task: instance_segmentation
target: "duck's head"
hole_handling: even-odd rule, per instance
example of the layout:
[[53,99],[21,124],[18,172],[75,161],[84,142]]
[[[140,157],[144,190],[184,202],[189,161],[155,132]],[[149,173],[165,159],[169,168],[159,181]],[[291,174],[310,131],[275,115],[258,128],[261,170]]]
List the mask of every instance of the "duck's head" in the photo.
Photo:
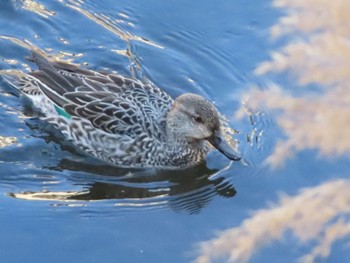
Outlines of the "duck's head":
[[219,115],[213,104],[199,95],[187,93],[189,94],[184,94],[176,98],[172,107],[168,114],[167,123],[168,127],[176,138],[184,139],[190,142],[206,140],[228,158],[235,161],[241,160],[240,158],[232,147],[227,142],[221,132],[221,125]]

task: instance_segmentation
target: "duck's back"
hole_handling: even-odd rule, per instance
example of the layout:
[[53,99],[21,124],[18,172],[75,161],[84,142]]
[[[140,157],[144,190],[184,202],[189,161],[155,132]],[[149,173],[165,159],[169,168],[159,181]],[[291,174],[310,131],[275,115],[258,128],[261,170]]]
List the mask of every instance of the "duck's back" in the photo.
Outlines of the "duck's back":
[[37,52],[32,52],[32,60],[38,65],[39,69],[20,79],[16,85],[23,92],[29,95],[38,94],[44,98],[46,104],[52,103],[54,111],[41,109],[47,116],[48,121],[56,125],[72,142],[85,151],[99,158],[120,166],[153,166],[158,164],[148,159],[166,139],[166,115],[173,102],[170,96],[158,88],[140,81],[115,74],[111,74],[84,69],[66,63],[49,61]]

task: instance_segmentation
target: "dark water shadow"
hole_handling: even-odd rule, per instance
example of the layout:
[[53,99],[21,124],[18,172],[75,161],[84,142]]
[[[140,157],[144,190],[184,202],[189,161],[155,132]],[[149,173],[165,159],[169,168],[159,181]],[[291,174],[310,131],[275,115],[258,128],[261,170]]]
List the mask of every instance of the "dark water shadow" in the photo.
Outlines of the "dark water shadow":
[[211,179],[214,171],[209,169],[204,165],[200,165],[192,168],[180,170],[164,170],[154,169],[136,170],[124,169],[103,165],[92,165],[77,163],[70,160],[62,160],[60,163],[60,168],[71,170],[83,170],[90,173],[103,175],[104,179],[100,178],[85,187],[84,192],[66,198],[69,200],[98,200],[113,199],[136,200],[147,203],[146,199],[154,202],[156,199],[168,202],[169,206],[176,210],[184,210],[191,213],[197,213],[210,202],[211,199],[216,195],[222,196],[227,198],[232,197],[237,193],[234,187],[222,177]]
[[114,205],[130,209],[149,208],[169,208],[175,211],[193,214],[198,213],[216,196],[228,198],[235,196],[236,190],[225,176],[221,176],[215,171],[208,169],[204,164],[191,168],[179,170],[137,169],[127,169],[119,168],[102,164],[90,164],[67,159],[62,159],[58,165],[54,167],[45,167],[50,170],[70,171],[71,175],[68,179],[74,186],[80,186],[82,189],[78,191],[45,191],[35,192],[29,191],[18,193],[8,193],[11,197],[28,200],[47,200],[57,201],[63,204],[71,205],[74,201],[78,202],[99,201],[106,201],[114,203]]

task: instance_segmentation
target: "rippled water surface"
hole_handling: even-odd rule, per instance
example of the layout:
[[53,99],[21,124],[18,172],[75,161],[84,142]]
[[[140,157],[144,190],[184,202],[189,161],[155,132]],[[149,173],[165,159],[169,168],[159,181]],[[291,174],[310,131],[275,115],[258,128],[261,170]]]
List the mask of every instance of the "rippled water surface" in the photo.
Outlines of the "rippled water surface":
[[[343,155],[334,159],[320,156],[318,150],[310,146],[287,159],[282,167],[269,166],[267,159],[274,151],[275,145],[286,136],[279,124],[276,113],[267,106],[254,110],[247,106],[244,94],[254,86],[264,92],[271,80],[288,87],[291,78],[281,74],[272,79],[254,74],[254,70],[263,62],[270,58],[270,51],[284,44],[270,39],[270,29],[284,13],[273,7],[272,2],[263,0],[145,1],[120,1],[44,0],[32,1],[0,0],[0,69],[27,71],[34,66],[26,59],[31,48],[39,48],[51,56],[93,69],[113,71],[154,83],[174,97],[186,92],[197,93],[213,101],[227,119],[229,128],[236,132],[231,138],[238,141],[244,161],[232,163],[218,152],[211,152],[205,164],[181,171],[120,169],[112,167],[85,156],[65,141],[59,133],[40,120],[27,101],[0,79],[0,262],[189,262],[197,258],[198,262],[207,262],[207,257],[199,257],[204,250],[199,248],[202,242],[215,238],[218,232],[244,225],[254,212],[280,200],[280,192],[296,197],[302,188],[314,187],[334,179],[344,180],[348,174],[348,158]],[[252,250],[252,257],[230,257],[238,260],[256,262],[295,262],[313,245],[287,233],[279,242],[270,243],[262,250]],[[332,253],[322,260],[333,262],[348,262],[349,253],[344,244],[345,233]],[[255,234],[266,226],[266,233],[272,233],[268,226],[262,225],[260,230],[250,229]],[[338,215],[325,223],[329,224],[342,218]],[[226,261],[230,258],[219,255],[218,260]],[[238,251],[239,247],[233,247],[231,251]],[[350,197],[345,202],[349,206]]]

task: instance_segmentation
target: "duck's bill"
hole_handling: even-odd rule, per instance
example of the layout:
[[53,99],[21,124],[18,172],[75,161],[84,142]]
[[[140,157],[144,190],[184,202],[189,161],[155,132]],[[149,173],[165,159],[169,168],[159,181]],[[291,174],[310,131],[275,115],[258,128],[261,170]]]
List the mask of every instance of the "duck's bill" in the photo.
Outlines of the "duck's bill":
[[224,138],[220,131],[215,131],[213,135],[212,136],[208,138],[208,141],[218,150],[228,158],[231,160],[235,161],[239,161],[241,158],[237,153],[227,142]]

